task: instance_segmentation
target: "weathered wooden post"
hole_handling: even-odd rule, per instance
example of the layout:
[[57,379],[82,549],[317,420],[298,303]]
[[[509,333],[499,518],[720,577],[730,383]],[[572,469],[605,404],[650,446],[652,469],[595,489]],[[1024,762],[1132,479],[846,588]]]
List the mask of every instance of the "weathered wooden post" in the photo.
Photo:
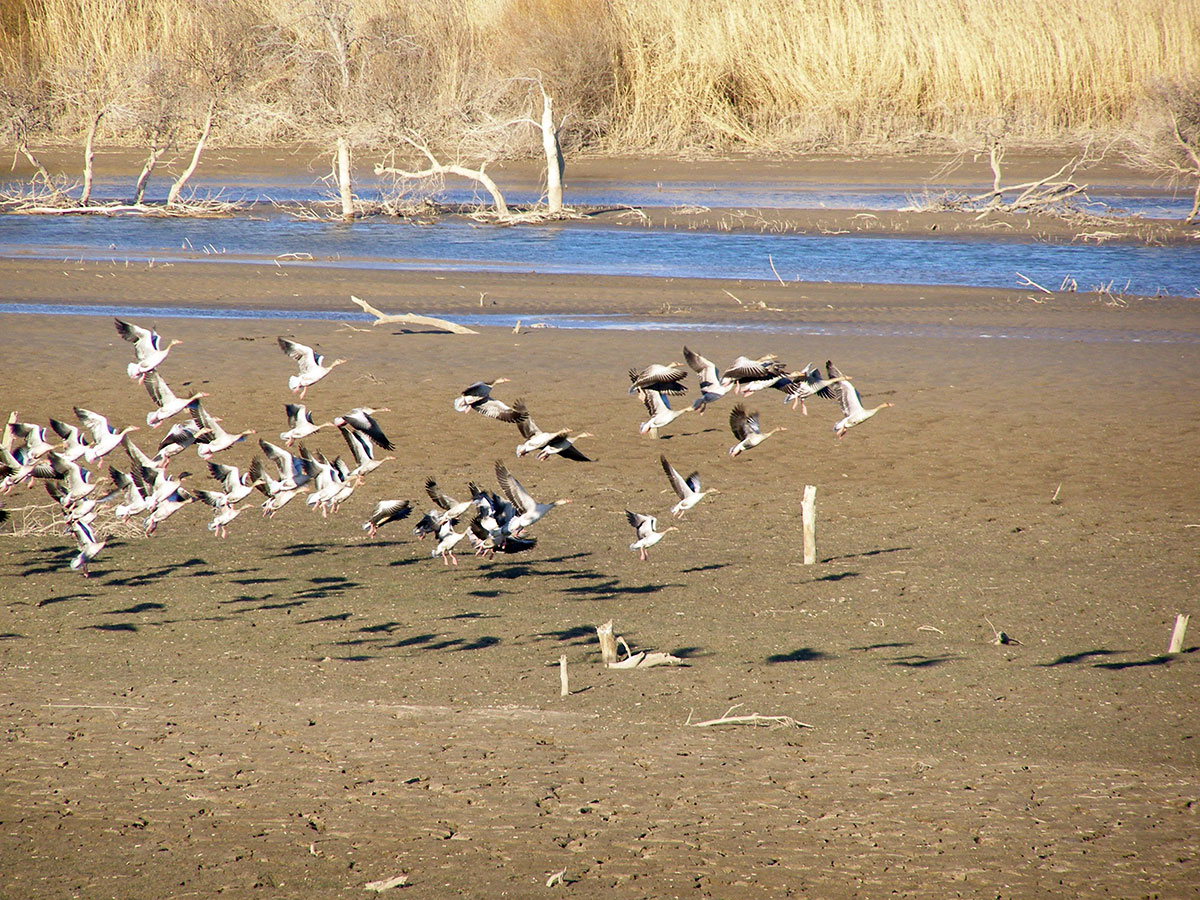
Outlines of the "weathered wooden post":
[[1177,614],[1168,650],[1168,654],[1177,654],[1182,652],[1184,639],[1190,615],[1186,614]]
[[803,492],[801,508],[803,537],[803,563],[808,566],[816,562],[815,527],[815,503],[816,487],[812,485],[806,485]]

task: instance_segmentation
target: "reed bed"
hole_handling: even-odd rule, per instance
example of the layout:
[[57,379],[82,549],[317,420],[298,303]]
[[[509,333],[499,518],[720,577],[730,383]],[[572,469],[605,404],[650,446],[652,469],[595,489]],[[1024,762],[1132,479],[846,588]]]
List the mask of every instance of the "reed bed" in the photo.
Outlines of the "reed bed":
[[[64,140],[82,136],[102,109],[101,138],[132,144],[168,120],[186,125],[213,95],[219,98],[217,137],[227,143],[325,139],[332,131],[349,132],[360,142],[387,145],[398,133],[418,133],[431,141],[455,145],[470,133],[493,148],[500,125],[529,108],[529,78],[538,75],[567,121],[564,137],[597,152],[889,148],[960,142],[999,127],[1013,143],[1038,144],[1119,135],[1135,126],[1140,109],[1157,86],[1200,81],[1200,5],[1193,0],[1059,0],[692,0],[175,0],[16,0],[0,13],[0,92],[14,130]],[[536,135],[516,130],[504,152],[536,152]]]

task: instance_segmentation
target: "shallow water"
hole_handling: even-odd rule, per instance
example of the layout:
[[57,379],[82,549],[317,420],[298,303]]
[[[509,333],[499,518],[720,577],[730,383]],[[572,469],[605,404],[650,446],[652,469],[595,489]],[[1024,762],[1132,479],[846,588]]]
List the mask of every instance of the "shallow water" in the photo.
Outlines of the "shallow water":
[[[849,336],[1106,343],[1200,344],[1200,334],[1162,330],[1121,330],[969,326],[935,324],[877,325],[853,323],[804,323],[688,322],[637,318],[620,315],[546,315],[533,318],[511,314],[430,314],[467,327],[501,327],[510,329],[521,323],[528,328],[595,330],[796,334],[810,336]],[[375,318],[362,312],[326,310],[177,307],[168,308],[140,306],[68,304],[16,304],[0,303],[0,315],[58,315],[165,319],[182,318],[236,320],[293,320],[371,322]]]
[[[566,185],[566,201],[575,206],[790,210],[835,209],[874,210],[897,210],[909,208],[946,193],[971,194],[980,192],[979,184],[940,185],[929,189],[900,184],[864,186],[859,184],[754,182],[654,181],[623,181],[619,183],[581,180]],[[244,175],[222,175],[219,179],[197,176],[190,181],[186,193],[198,199],[214,199],[251,204],[311,204],[334,199],[334,191],[319,177],[268,177]],[[1096,188],[1078,201],[1076,207],[1093,214],[1182,220],[1190,210],[1191,197],[1186,193],[1137,189],[1121,190]],[[98,179],[92,193],[97,201],[127,200],[134,195],[135,177]],[[461,182],[448,184],[436,194],[437,200],[452,204],[491,203],[487,193]],[[356,181],[355,193],[363,201],[377,202],[390,187],[369,176]],[[542,199],[538,188],[503,186],[506,198],[512,205],[531,205]],[[154,179],[147,186],[146,199],[153,202],[164,202],[171,183],[166,179]],[[0,182],[0,188],[20,188],[18,184]]]

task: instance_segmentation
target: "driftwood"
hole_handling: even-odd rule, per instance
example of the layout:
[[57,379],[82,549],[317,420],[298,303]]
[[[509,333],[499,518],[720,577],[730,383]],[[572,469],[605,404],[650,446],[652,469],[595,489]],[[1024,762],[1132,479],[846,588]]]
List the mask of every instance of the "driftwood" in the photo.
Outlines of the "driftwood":
[[690,715],[686,724],[692,727],[709,727],[727,725],[744,725],[778,727],[809,728],[813,726],[785,715],[762,715],[757,713],[745,715],[730,715],[741,703],[729,708],[724,716],[714,719],[694,723],[690,721]]
[[570,693],[567,666],[567,658],[566,654],[561,654],[559,660],[560,690],[560,696],[569,696]]
[[393,324],[416,325],[434,328],[456,334],[478,334],[478,332],[446,320],[409,313],[405,314],[387,314],[375,308],[363,300],[352,295],[351,300],[365,312],[375,317],[373,325],[386,324]]
[[80,206],[87,206],[89,202],[93,183],[94,159],[94,143],[95,135],[99,125],[107,110],[102,108],[92,120],[86,141],[84,159],[84,177],[82,193],[79,202]]
[[408,876],[404,874],[367,883],[363,886],[365,890],[376,892],[383,892],[398,887],[408,886]]
[[[683,660],[668,653],[653,651],[641,651],[633,653],[623,638],[614,635],[612,619],[596,628],[601,648],[601,657],[604,667],[614,669],[641,669],[664,665],[683,665]],[[617,647],[618,641],[626,654],[624,659],[619,658]]]

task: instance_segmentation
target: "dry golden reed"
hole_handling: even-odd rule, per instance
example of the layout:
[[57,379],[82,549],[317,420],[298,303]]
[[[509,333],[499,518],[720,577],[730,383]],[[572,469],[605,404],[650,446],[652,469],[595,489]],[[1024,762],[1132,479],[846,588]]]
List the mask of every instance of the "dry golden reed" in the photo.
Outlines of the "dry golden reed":
[[402,130],[442,140],[521,105],[510,78],[539,74],[561,113],[570,113],[567,132],[597,151],[899,147],[919,142],[963,140],[999,122],[1014,142],[1041,143],[1121,133],[1155,84],[1200,80],[1200,4],[1193,0],[695,0],[91,0],[15,0],[0,17],[0,71],[7,104],[22,111],[26,125],[61,139],[79,135],[101,107],[108,109],[104,137],[131,141],[145,125],[147,104],[188,109],[216,93],[220,99],[219,137],[227,142],[325,138],[330,127],[350,128],[360,140],[385,143]]

